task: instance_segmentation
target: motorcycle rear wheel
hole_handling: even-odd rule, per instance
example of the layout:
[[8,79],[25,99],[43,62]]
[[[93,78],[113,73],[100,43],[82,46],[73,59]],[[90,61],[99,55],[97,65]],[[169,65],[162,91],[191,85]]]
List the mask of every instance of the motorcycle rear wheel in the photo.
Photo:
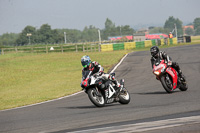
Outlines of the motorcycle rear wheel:
[[88,95],[88,96],[90,100],[94,105],[98,107],[102,107],[105,106],[105,101],[103,95],[102,96],[101,92],[97,92],[100,94],[97,95],[95,88],[92,88],[87,91]]
[[[163,87],[167,93],[172,93],[173,91],[173,81],[170,80],[172,79],[170,79],[168,74],[167,74],[163,76],[162,76],[160,80]],[[169,79],[167,79],[168,76]]]

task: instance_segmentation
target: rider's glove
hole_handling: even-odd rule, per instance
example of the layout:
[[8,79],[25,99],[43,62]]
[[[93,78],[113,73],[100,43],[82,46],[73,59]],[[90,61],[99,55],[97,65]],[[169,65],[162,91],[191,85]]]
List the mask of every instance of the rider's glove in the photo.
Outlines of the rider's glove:
[[99,76],[98,73],[93,74],[94,77],[97,78]]
[[171,66],[172,65],[172,61],[168,61],[168,66]]
[[99,72],[99,76],[100,76],[105,72],[101,71]]

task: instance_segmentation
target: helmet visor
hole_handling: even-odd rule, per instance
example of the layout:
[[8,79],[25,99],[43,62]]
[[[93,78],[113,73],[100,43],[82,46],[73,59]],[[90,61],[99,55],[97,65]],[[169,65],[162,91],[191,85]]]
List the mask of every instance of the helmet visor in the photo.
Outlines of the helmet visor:
[[83,67],[87,67],[87,62],[81,62]]
[[83,61],[81,62],[83,67],[85,68],[91,63],[87,61]]

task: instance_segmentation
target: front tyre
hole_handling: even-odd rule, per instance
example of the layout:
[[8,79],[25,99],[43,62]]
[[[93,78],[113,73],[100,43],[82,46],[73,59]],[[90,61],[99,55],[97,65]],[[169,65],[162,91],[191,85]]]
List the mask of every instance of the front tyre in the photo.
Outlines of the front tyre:
[[89,89],[87,93],[90,100],[94,105],[98,107],[102,107],[105,106],[105,102],[104,98],[101,93],[102,92],[96,92],[96,89],[94,88],[90,88],[92,89]]
[[188,87],[185,76],[184,77],[183,81],[181,81],[181,84],[179,88],[181,91],[185,91],[189,88]]
[[125,88],[123,88],[119,93],[119,103],[124,104],[128,104],[130,101],[130,95],[127,89]]
[[170,78],[168,74],[164,75],[163,75],[160,80],[164,89],[165,89],[167,93],[172,93],[173,91],[173,82],[171,78]]

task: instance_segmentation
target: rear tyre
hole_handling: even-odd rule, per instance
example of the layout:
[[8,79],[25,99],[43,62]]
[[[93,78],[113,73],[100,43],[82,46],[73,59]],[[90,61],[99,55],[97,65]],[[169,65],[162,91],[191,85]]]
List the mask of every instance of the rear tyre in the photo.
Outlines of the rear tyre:
[[166,91],[168,93],[172,93],[173,91],[173,82],[167,73],[165,76],[164,74],[161,78],[161,82],[163,87]]
[[87,93],[88,93],[88,96],[90,100],[94,105],[98,107],[102,107],[105,106],[105,102],[104,98],[101,93],[102,92],[98,92],[98,95],[97,93],[95,89],[96,88],[92,88],[90,89],[89,89]]
[[124,104],[128,104],[130,101],[130,95],[127,89],[125,88],[123,88],[121,92],[118,93],[120,93],[119,96],[119,103]]

